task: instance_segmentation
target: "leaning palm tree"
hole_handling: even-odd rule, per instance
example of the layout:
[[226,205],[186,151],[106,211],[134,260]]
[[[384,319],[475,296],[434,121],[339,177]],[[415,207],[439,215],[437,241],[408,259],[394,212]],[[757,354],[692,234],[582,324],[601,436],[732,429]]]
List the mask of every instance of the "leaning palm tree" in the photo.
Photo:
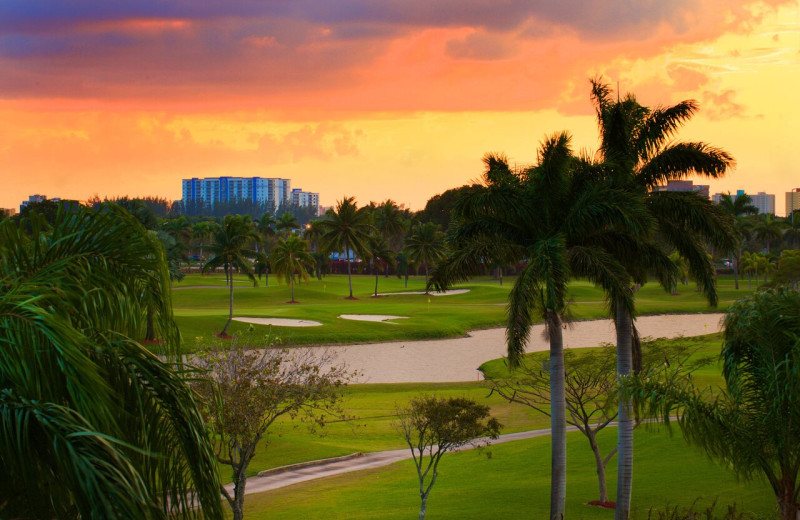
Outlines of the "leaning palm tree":
[[444,233],[439,230],[439,226],[431,221],[415,226],[408,237],[406,238],[404,251],[411,262],[424,263],[426,291],[427,292],[430,268],[431,264],[435,264],[445,257],[447,251]]
[[252,221],[247,217],[240,215],[227,215],[221,227],[215,232],[214,241],[209,247],[213,255],[203,267],[202,272],[204,273],[223,266],[229,286],[229,316],[219,336],[228,338],[227,331],[233,317],[234,287],[234,271],[237,270],[243,273],[257,286],[257,281],[254,275],[251,263],[248,259],[256,256],[255,252],[245,248],[258,238],[254,230]]
[[378,298],[378,284],[380,265],[382,264],[385,272],[394,267],[395,254],[391,249],[386,241],[381,235],[376,235],[369,238],[369,248],[368,253],[375,265],[375,282],[374,297]]
[[[712,306],[717,304],[716,281],[714,267],[705,248],[709,243],[721,250],[732,250],[738,240],[731,218],[720,208],[696,193],[663,191],[656,189],[671,180],[681,179],[695,173],[713,178],[722,177],[735,162],[727,152],[701,142],[674,142],[673,137],[682,124],[691,118],[698,107],[694,101],[684,101],[670,107],[649,108],[641,105],[631,93],[615,100],[608,85],[592,80],[592,100],[595,106],[601,140],[599,159],[604,163],[605,172],[615,185],[642,200],[656,223],[659,240],[666,243],[687,260],[691,278],[697,281]],[[618,474],[616,520],[627,520],[629,515],[633,456],[633,422],[629,412],[629,403],[622,401],[620,405],[618,433]],[[648,271],[657,271],[662,286],[668,291],[669,270],[658,254],[646,255],[631,254],[619,241],[615,255],[624,259],[627,268],[637,283],[644,283]],[[614,310],[617,331],[618,375],[624,378],[633,367],[633,338],[637,336],[632,326],[632,314],[622,307]]]
[[745,221],[740,217],[758,213],[758,209],[753,205],[751,197],[745,194],[740,194],[733,197],[729,192],[721,196],[720,201],[720,205],[726,213],[734,219],[735,229],[741,237],[734,251],[733,265],[734,271],[735,289],[739,290],[739,265],[741,261],[742,247],[742,243],[747,234],[746,231]]
[[552,452],[550,519],[564,519],[566,488],[566,411],[562,329],[567,303],[567,284],[572,277],[585,277],[601,286],[611,301],[631,309],[630,278],[623,265],[605,249],[605,244],[620,237],[635,236],[648,232],[650,222],[640,201],[621,190],[611,189],[589,169],[576,168],[578,161],[571,153],[568,134],[561,133],[542,143],[537,165],[521,172],[512,172],[504,156],[488,155],[484,158],[486,169],[483,186],[459,201],[454,209],[455,224],[448,235],[452,251],[434,269],[431,283],[438,291],[483,270],[488,261],[507,263],[526,261],[509,295],[507,331],[508,357],[512,366],[518,365],[525,350],[532,324],[539,315],[544,319],[550,346],[550,371]]
[[321,241],[323,249],[331,251],[343,251],[347,259],[347,269],[349,288],[349,295],[346,299],[356,299],[353,295],[351,265],[351,254],[363,254],[368,248],[368,238],[374,230],[369,214],[365,208],[358,208],[354,197],[346,197],[337,203],[335,210],[331,209],[326,212],[325,217],[319,224],[322,232]]
[[309,269],[313,269],[314,262],[314,258],[308,251],[308,244],[305,240],[293,235],[284,240],[280,240],[273,251],[270,257],[270,261],[278,276],[282,276],[291,287],[291,301],[287,303],[298,303],[295,299],[294,292],[295,276],[298,276],[307,281],[309,278]]
[[[51,228],[36,214],[20,221],[7,219],[0,226],[0,413],[0,518],[219,518],[222,514],[215,457],[193,394],[171,364],[179,358],[179,333],[171,311],[168,274],[162,248],[136,219],[120,207],[105,204],[97,210],[62,205]],[[135,341],[142,336],[149,311],[168,359],[165,363]]]

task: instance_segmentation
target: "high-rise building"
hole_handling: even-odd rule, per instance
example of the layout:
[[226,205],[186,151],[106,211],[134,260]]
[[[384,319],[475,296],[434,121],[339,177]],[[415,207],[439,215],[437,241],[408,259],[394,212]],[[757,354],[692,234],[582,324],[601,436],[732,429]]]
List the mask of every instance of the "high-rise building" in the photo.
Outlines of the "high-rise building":
[[791,216],[793,211],[800,210],[800,188],[796,188],[786,193],[786,215],[787,217]]
[[[752,205],[757,208],[759,214],[775,214],[775,194],[768,194],[764,192],[759,192],[756,194],[747,194],[750,197]],[[712,202],[719,204],[723,193],[717,193],[712,196]],[[743,190],[737,190],[736,194],[731,196],[734,200],[738,197],[747,193]]]
[[311,207],[316,208],[317,215],[319,212],[319,193],[307,192],[298,189],[293,189],[291,193],[291,203],[301,207]]
[[767,194],[764,192],[759,192],[756,194],[749,194],[753,204],[758,210],[758,214],[775,214],[775,194]]
[[202,201],[207,205],[212,207],[218,202],[227,202],[249,200],[259,203],[272,203],[277,207],[291,202],[291,183],[290,179],[251,177],[218,177],[214,178],[195,178],[182,180],[182,194],[184,203]]

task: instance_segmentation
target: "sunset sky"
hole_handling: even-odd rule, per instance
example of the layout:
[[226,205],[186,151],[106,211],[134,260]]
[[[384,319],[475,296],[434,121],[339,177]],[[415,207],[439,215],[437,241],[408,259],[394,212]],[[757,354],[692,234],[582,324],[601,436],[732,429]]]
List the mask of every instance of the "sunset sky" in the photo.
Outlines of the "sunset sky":
[[800,8],[797,1],[687,0],[335,0],[143,0],[123,2],[104,0],[3,0],[0,9],[0,207],[15,208],[32,193],[83,200],[91,196],[155,195],[178,200],[182,178],[229,175],[291,178],[293,187],[318,192],[324,206],[346,196],[356,196],[360,204],[389,198],[419,210],[432,195],[477,179],[482,173],[481,157],[487,152],[505,152],[514,163],[533,163],[540,140],[555,131],[570,130],[576,150],[597,148],[597,131],[589,95],[589,79],[598,76],[650,106],[696,98],[701,112],[681,131],[680,138],[705,141],[731,152],[739,164],[724,181],[711,181],[711,193],[738,189],[776,194],[776,213],[784,214],[784,192],[800,187]]

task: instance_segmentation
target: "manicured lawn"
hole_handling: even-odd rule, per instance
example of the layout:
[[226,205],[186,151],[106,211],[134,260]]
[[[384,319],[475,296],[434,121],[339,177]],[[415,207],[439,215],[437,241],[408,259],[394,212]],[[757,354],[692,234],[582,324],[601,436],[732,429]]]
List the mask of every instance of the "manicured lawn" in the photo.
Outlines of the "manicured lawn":
[[[473,451],[446,455],[440,466],[440,477],[431,494],[427,516],[432,520],[546,518],[549,510],[549,436],[493,446],[482,453]],[[775,504],[768,486],[762,481],[740,483],[726,470],[709,461],[699,452],[684,443],[678,431],[672,437],[662,429],[638,429],[635,434],[636,447],[632,506],[635,518],[645,519],[649,509],[691,505],[697,499],[697,510],[702,510],[717,499],[719,513],[729,504],[737,503],[737,511],[753,511],[767,518],[771,517]],[[248,496],[246,500],[246,517],[252,519],[415,519],[419,504],[415,470],[409,460],[388,467],[338,476]],[[588,501],[597,499],[597,482],[592,455],[584,438],[575,432],[568,435],[568,471],[567,516],[574,519],[612,519],[615,512],[585,505]],[[599,438],[605,451],[615,444],[616,430],[609,427]],[[610,497],[615,496],[615,465],[609,464],[608,480]]]
[[[385,384],[351,385],[346,390],[344,407],[350,420],[334,422],[325,427],[324,436],[311,433],[305,425],[287,420],[278,422],[271,431],[268,445],[260,444],[256,457],[248,469],[248,474],[253,475],[264,469],[299,462],[343,455],[361,451],[366,452],[402,448],[404,444],[394,425],[397,407],[405,406],[411,398],[423,393],[434,393],[438,395],[466,396],[491,407],[493,413],[504,425],[503,433],[549,427],[549,419],[521,405],[509,403],[495,394],[490,396],[487,388],[479,382],[468,383],[406,384]],[[222,475],[228,479],[228,474],[223,470]]]
[[[513,278],[506,278],[503,286],[488,278],[480,278],[457,286],[470,291],[464,294],[443,296],[412,295],[371,298],[375,277],[365,275],[353,276],[354,290],[359,300],[344,300],[347,290],[347,276],[331,275],[320,281],[314,279],[296,286],[296,298],[300,304],[289,304],[289,287],[279,284],[273,275],[267,287],[263,281],[255,288],[243,277],[235,277],[234,316],[289,318],[318,321],[324,325],[316,327],[271,327],[272,334],[279,336],[284,344],[337,344],[448,337],[460,336],[473,329],[503,326],[508,292],[513,282]],[[228,315],[228,295],[222,275],[203,276],[190,274],[173,290],[173,308],[182,333],[184,350],[193,350],[197,337],[210,337],[221,330]],[[693,286],[681,286],[679,295],[669,295],[654,284],[648,284],[637,293],[637,307],[641,314],[675,312],[707,312],[712,310]],[[586,282],[577,281],[570,285],[571,313],[575,319],[588,319],[608,316],[601,291]],[[406,290],[403,279],[380,277],[379,292],[424,291],[424,278],[412,277]],[[345,320],[338,317],[343,314],[383,314],[409,317],[390,324]],[[733,281],[723,278],[720,282],[720,309],[725,309],[730,302],[749,293],[746,289],[733,290]],[[250,325],[234,321],[230,332],[250,330]],[[270,327],[255,324],[256,331],[270,332]]]
[[[504,424],[503,433],[508,433],[549,427],[549,418],[522,405],[508,402],[490,391],[486,382],[466,382],[462,383],[365,384],[346,387],[343,405],[348,420],[332,422],[324,429],[324,436],[312,433],[304,424],[283,419],[274,425],[268,438],[268,444],[260,445],[255,458],[249,468],[248,474],[253,475],[264,469],[305,461],[338,456],[361,451],[367,452],[401,448],[405,445],[394,427],[396,407],[404,407],[411,398],[422,393],[434,393],[440,395],[465,396],[491,407],[492,413]],[[720,350],[721,334],[714,334],[691,339],[701,348],[695,356],[717,356]],[[720,364],[712,364],[694,373],[696,383],[702,385],[721,385]],[[482,367],[488,377],[507,377],[508,371],[501,358],[485,363]],[[579,352],[586,349],[574,349]]]

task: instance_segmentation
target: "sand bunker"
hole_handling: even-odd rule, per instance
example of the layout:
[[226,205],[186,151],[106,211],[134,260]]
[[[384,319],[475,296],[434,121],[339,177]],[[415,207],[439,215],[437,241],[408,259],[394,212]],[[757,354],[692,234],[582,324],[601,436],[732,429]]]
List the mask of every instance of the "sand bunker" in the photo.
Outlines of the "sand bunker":
[[[318,347],[309,347],[334,352],[337,356],[337,363],[344,362],[350,369],[359,371],[358,383],[444,382],[457,381],[473,381],[481,379],[482,375],[477,369],[483,362],[506,355],[505,328],[470,331],[467,337],[417,341],[399,341],[367,344]],[[719,331],[722,314],[709,314],[662,315],[638,317],[636,323],[642,337],[667,337],[703,335]],[[595,347],[616,341],[614,325],[610,319],[574,322],[564,330],[564,348]],[[549,346],[543,335],[544,327],[539,324],[533,327],[526,350],[530,352],[548,350]]]
[[246,323],[262,325],[269,325],[287,327],[305,327],[320,326],[324,324],[316,321],[281,318],[270,318],[248,317],[234,317],[233,320]]
[[[434,296],[443,296],[463,294],[469,292],[469,289],[458,289],[456,290],[447,290],[442,292],[438,292],[432,291],[427,294]],[[412,291],[410,292],[381,293],[378,294],[378,296],[385,296],[408,295],[421,295],[426,293],[422,291]]]
[[381,315],[351,314],[345,314],[338,317],[340,318],[350,320],[358,321],[381,322],[383,323],[394,324],[386,320],[405,319],[409,318],[405,316]]

